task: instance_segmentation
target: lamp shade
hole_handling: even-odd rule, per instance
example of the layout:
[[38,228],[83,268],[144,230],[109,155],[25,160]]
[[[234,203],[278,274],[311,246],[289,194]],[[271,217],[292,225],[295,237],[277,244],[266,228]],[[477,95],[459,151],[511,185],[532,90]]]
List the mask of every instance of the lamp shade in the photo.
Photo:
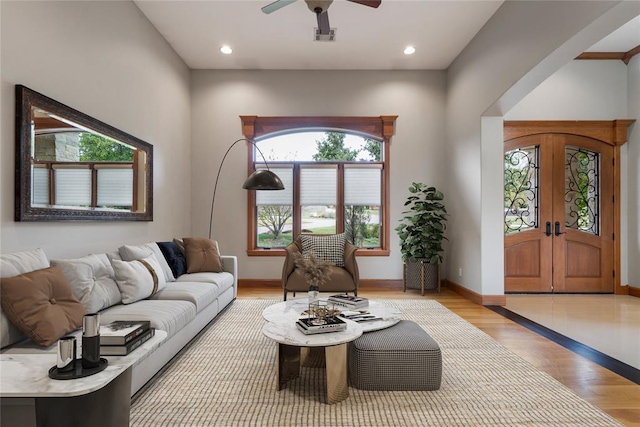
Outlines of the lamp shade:
[[263,169],[259,169],[252,173],[245,181],[242,188],[249,190],[282,190],[285,188],[283,183],[277,175],[269,170]]

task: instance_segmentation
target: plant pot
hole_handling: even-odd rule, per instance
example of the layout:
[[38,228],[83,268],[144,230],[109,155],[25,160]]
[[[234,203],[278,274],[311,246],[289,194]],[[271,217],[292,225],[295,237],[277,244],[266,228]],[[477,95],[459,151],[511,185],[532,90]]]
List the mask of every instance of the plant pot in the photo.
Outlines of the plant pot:
[[439,264],[435,263],[434,264],[430,263],[426,260],[421,260],[417,261],[407,261],[404,265],[403,273],[404,285],[404,292],[407,288],[412,289],[420,289],[423,296],[425,290],[435,290],[440,291]]

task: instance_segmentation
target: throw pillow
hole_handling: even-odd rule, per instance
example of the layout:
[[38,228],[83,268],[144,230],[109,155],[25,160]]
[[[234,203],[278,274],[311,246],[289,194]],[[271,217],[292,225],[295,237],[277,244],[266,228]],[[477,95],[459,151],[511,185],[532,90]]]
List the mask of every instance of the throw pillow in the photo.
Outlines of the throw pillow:
[[141,259],[147,257],[151,252],[155,255],[160,266],[166,282],[176,281],[172,271],[159,247],[154,241],[143,245],[134,246],[130,245],[125,245],[119,248],[118,250],[122,259],[126,261],[132,261]]
[[147,298],[151,296],[166,286],[166,282],[154,254],[140,260],[130,261],[126,261],[113,259],[112,262],[118,287],[122,296],[122,304],[129,304]]
[[187,273],[206,272],[224,272],[222,262],[219,253],[217,243],[213,240],[202,238],[183,238],[187,263]]
[[180,251],[184,254],[185,254],[185,250],[184,243],[183,239],[177,238],[173,238],[173,242],[177,245]]
[[157,242],[157,243],[175,278],[179,277],[187,272],[187,262],[184,253],[180,250],[178,245],[174,242]]
[[51,264],[60,268],[69,282],[75,295],[81,302],[88,312],[96,312],[117,304],[121,301],[121,295],[115,280],[115,274],[110,262],[106,254],[92,254],[84,257],[73,259],[52,259]]
[[[2,254],[0,254],[0,277],[13,277],[22,274],[49,267],[49,262],[44,252],[40,247],[33,250]],[[5,347],[27,338],[7,317],[4,312],[0,309],[0,347]]]
[[1,305],[8,318],[26,335],[39,345],[49,346],[64,335],[77,329],[82,325],[82,320],[87,311],[73,294],[71,287],[60,268],[56,267],[50,267],[13,277],[1,279]]
[[303,234],[299,236],[302,246],[302,254],[306,259],[311,252],[318,258],[330,262],[339,267],[344,267],[345,233],[337,234],[324,236]]

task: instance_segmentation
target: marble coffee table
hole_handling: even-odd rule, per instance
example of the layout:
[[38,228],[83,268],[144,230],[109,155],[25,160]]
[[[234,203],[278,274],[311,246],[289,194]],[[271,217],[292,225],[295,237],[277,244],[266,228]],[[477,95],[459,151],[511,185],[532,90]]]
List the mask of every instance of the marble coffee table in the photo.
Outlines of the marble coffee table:
[[[402,319],[402,312],[396,308],[375,300],[370,300],[369,305],[366,309],[369,313],[381,319],[377,320],[372,320],[360,322],[360,324],[364,333],[387,328],[396,324]],[[308,307],[308,298],[297,298],[272,305],[263,310],[263,318],[268,321],[274,321],[285,318],[291,319],[295,322],[298,318],[303,317],[303,313]],[[326,302],[328,298],[321,298],[320,302]]]
[[326,367],[326,403],[332,404],[345,400],[348,396],[347,367],[347,344],[362,335],[362,327],[357,323],[346,319],[347,329],[343,331],[308,335],[303,334],[296,326],[294,322],[301,316],[288,313],[278,315],[278,309],[274,309],[268,317],[268,322],[262,328],[263,334],[276,342],[277,389],[282,390],[288,381],[298,378],[300,374],[301,352],[303,348],[316,348],[324,351]]

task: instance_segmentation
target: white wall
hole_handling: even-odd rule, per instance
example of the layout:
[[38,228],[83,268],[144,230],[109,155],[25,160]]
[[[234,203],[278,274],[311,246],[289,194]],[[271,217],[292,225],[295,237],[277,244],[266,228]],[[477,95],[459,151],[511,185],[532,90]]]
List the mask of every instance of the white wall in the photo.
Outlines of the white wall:
[[513,108],[504,115],[504,120],[610,120],[627,118],[627,67],[622,61],[604,60],[573,60],[556,72],[527,95]]
[[[187,234],[190,229],[190,70],[132,2],[68,2],[64,1],[20,2],[1,1],[1,86],[1,187],[0,202],[1,252],[7,252],[42,247],[49,257],[69,257],[114,250],[123,243],[138,243],[168,239],[176,235]],[[142,223],[128,222],[95,222],[75,223],[53,222],[14,222],[14,84],[22,84],[148,142],[154,146],[154,221]]]
[[[640,125],[637,121],[631,128],[627,145],[627,171],[628,193],[627,202],[628,230],[627,237],[628,259],[628,284],[640,288]],[[627,66],[628,78],[628,118],[640,121],[640,56],[636,55]]]
[[[402,267],[397,236],[393,230],[398,223],[411,181],[421,181],[442,188],[447,180],[444,165],[444,72],[406,71],[193,71],[192,78],[193,143],[192,147],[193,217],[193,235],[207,236],[212,191],[217,170],[223,154],[231,143],[242,136],[239,115],[278,116],[364,116],[397,115],[396,132],[391,144],[390,257],[360,257],[358,261],[362,278],[402,279]],[[215,203],[213,238],[219,240],[222,252],[239,256],[240,278],[277,279],[281,277],[282,257],[246,257],[247,226],[246,222],[247,194],[240,187],[247,174],[247,149],[240,143],[229,155],[223,167]]]
[[[486,295],[502,294],[504,290],[502,227],[497,219],[502,217],[502,141],[493,130],[482,132],[482,115],[501,117],[536,86],[591,45],[628,20],[629,11],[619,9],[619,2],[547,2],[523,1],[519,2],[505,2],[447,70],[447,162],[451,167],[447,189],[452,214],[449,259],[446,274],[460,284],[479,294]],[[463,277],[458,277],[457,270],[463,268]],[[494,128],[495,123],[491,120],[484,123]]]

